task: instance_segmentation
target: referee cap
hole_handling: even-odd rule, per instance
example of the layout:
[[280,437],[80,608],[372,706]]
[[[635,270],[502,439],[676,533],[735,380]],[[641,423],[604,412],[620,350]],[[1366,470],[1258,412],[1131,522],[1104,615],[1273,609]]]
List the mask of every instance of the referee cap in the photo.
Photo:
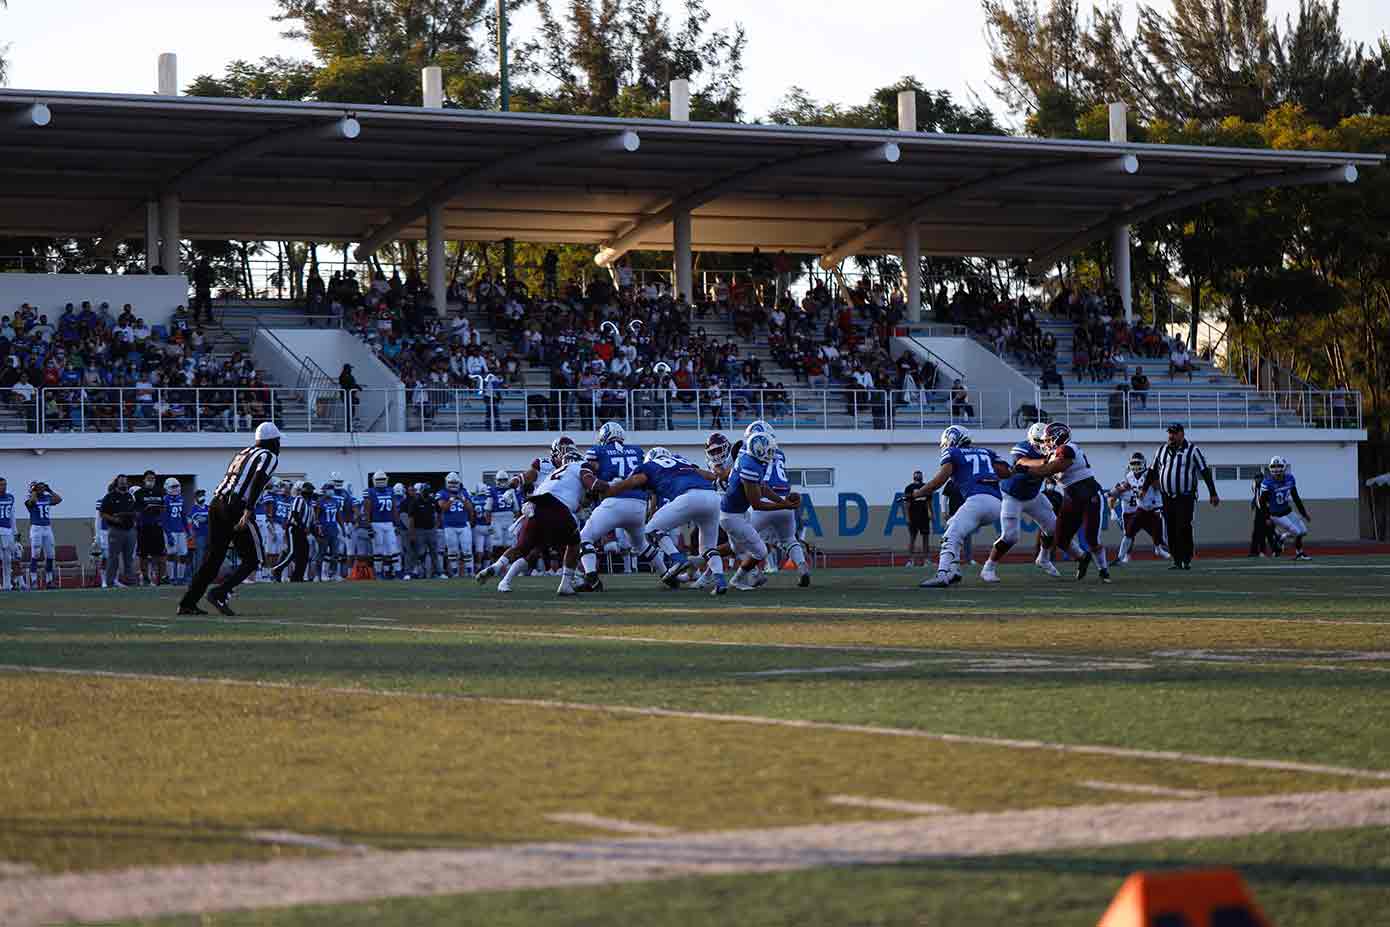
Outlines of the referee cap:
[[281,439],[281,433],[277,427],[271,422],[264,422],[257,426],[254,437],[256,442],[276,440]]

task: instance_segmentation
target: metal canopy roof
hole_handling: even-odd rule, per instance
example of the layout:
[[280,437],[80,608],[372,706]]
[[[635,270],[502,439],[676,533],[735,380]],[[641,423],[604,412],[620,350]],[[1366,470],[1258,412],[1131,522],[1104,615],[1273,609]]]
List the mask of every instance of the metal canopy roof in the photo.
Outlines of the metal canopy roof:
[[[448,239],[587,243],[669,251],[673,229],[660,213],[674,201],[700,204],[692,211],[695,249],[787,251],[827,255],[898,251],[903,221],[919,222],[923,254],[1048,258],[1059,248],[1102,237],[1114,221],[1266,186],[1354,179],[1355,168],[1380,165],[1380,155],[1209,148],[817,128],[700,123],[337,104],[0,90],[0,232],[11,235],[140,236],[144,201],[178,190],[182,238],[362,241],[379,230],[394,238],[424,238],[425,216],[410,207],[442,194]],[[31,125],[23,114],[34,103],[46,104],[53,117],[47,125]]]

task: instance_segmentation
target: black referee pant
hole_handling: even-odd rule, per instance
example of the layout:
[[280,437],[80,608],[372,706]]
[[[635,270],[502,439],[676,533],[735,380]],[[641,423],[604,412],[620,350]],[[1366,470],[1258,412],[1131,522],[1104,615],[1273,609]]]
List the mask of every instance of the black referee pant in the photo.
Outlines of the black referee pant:
[[1163,507],[1169,543],[1169,550],[1175,564],[1183,566],[1190,565],[1195,547],[1193,528],[1196,498],[1195,493],[1171,495],[1163,493]]
[[307,532],[301,526],[289,525],[287,532],[288,545],[284,557],[271,569],[276,582],[281,579],[284,569],[290,567],[290,582],[303,582],[309,558],[309,546]]
[[261,541],[254,519],[248,528],[238,529],[239,522],[247,510],[240,498],[218,496],[212,503],[209,510],[209,535],[205,561],[191,580],[189,588],[179,604],[191,608],[195,607],[218,576],[229,548],[235,546],[239,559],[238,567],[217,590],[222,595],[230,593],[258,568],[263,558]]

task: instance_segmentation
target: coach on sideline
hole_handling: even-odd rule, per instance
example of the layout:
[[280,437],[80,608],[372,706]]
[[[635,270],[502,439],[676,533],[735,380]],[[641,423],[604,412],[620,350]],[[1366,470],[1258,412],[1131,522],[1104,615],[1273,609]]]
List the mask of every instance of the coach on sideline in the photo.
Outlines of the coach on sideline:
[[1163,498],[1163,508],[1173,561],[1169,569],[1190,570],[1195,546],[1193,528],[1198,476],[1204,481],[1208,489],[1211,505],[1216,508],[1220,501],[1214,482],[1212,471],[1200,449],[1186,440],[1184,425],[1175,422],[1168,426],[1166,443],[1156,452],[1141,493],[1157,483]]
[[[209,509],[209,541],[206,560],[192,580],[178,607],[178,615],[203,615],[198,603],[206,591],[208,601],[224,615],[235,615],[227,601],[230,593],[259,567],[264,557],[263,544],[255,518],[256,507],[277,468],[282,436],[273,423],[265,422],[256,427],[254,444],[238,452],[229,465],[227,472],[215,490]],[[239,560],[238,568],[217,587],[208,590],[221,569],[229,546],[235,544]]]

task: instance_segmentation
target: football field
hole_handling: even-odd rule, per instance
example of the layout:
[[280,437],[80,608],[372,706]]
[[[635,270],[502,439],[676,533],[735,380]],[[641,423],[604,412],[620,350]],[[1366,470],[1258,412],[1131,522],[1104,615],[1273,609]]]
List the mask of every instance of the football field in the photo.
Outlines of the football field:
[[1026,564],[1005,564],[1002,583],[919,591],[920,570],[829,570],[804,590],[785,572],[755,593],[668,592],[649,577],[612,577],[604,594],[557,600],[554,577],[524,579],[510,596],[464,581],[245,586],[233,600],[238,617],[173,618],[178,590],[74,591],[4,595],[0,620],[0,925],[82,922],[223,925],[434,924],[1094,924],[1128,872],[1172,866],[1236,865],[1275,925],[1390,923],[1390,558],[1325,557],[1311,562],[1208,559],[1186,574],[1149,561],[1116,567],[1114,585],[1050,579]]

